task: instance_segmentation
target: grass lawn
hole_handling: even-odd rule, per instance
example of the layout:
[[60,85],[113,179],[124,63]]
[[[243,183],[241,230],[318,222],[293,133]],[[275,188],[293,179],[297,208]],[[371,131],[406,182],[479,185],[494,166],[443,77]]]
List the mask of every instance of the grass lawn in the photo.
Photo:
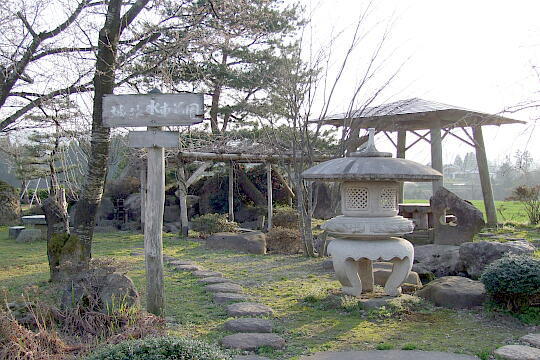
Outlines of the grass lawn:
[[[353,298],[334,294],[339,285],[332,273],[321,270],[322,259],[280,255],[250,255],[204,249],[198,242],[181,240],[171,235],[164,235],[164,254],[195,261],[209,270],[219,271],[245,288],[247,294],[256,301],[273,307],[277,332],[287,340],[286,350],[278,351],[262,348],[258,352],[273,359],[288,359],[303,354],[329,350],[402,348],[445,351],[480,355],[485,360],[494,349],[527,333],[528,329],[513,319],[504,316],[488,314],[481,311],[455,311],[431,307],[427,304],[417,305],[404,311],[378,311],[366,312],[360,309]],[[211,295],[207,294],[191,274],[174,272],[166,268],[166,316],[174,317],[177,323],[169,328],[169,333],[216,342],[228,333],[221,326],[228,318],[222,306],[213,304]],[[0,228],[0,284],[8,301],[17,299],[22,294],[36,294],[44,300],[55,301],[54,291],[48,283],[48,269],[45,243],[21,244],[7,238],[7,228]],[[113,257],[124,263],[128,274],[134,281],[140,292],[143,303],[145,298],[144,261],[142,256],[130,256],[130,252],[143,247],[143,235],[125,232],[117,232],[106,234],[96,234],[93,250],[94,257]],[[35,292],[27,291],[32,284]]]

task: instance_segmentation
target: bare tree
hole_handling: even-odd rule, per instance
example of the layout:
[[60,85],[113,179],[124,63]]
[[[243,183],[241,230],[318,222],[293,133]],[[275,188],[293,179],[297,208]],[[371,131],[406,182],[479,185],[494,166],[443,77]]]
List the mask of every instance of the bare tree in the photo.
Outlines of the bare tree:
[[[343,82],[348,66],[353,59],[353,55],[363,44],[367,32],[373,31],[367,20],[371,14],[371,3],[359,14],[347,47],[337,61],[331,45],[315,52],[311,43],[300,40],[295,50],[288,55],[289,67],[284,69],[279,86],[274,92],[274,101],[282,107],[282,115],[293,133],[290,148],[297,158],[293,165],[289,177],[293,180],[300,219],[300,228],[304,244],[305,253],[311,257],[317,252],[313,245],[312,216],[314,196],[312,182],[303,182],[301,173],[314,164],[313,160],[316,154],[316,141],[323,133],[323,121],[336,101],[336,95]],[[397,75],[401,67],[389,72],[383,71],[387,58],[383,51],[390,33],[390,24],[383,28],[379,39],[370,53],[366,53],[365,65],[363,69],[357,68],[357,82],[349,91],[350,97],[344,101],[340,99],[347,107],[344,119],[349,119],[359,115],[380,98],[386,88]],[[347,150],[347,142],[353,142],[354,149],[361,144],[363,139],[350,121],[345,121],[341,138],[339,139],[341,151],[333,156],[343,156]],[[310,54],[308,61],[301,61],[304,53]],[[337,63],[337,69],[332,72],[330,68],[332,63]],[[330,43],[336,42],[335,37]],[[307,49],[301,47],[307,44]]]

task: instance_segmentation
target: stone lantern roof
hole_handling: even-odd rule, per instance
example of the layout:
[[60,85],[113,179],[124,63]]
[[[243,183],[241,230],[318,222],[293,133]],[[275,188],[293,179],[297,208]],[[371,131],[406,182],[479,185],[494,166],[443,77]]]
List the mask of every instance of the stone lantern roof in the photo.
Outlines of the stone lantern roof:
[[438,180],[442,179],[442,174],[432,168],[410,160],[391,157],[391,153],[383,152],[379,152],[374,145],[374,129],[369,129],[369,139],[367,145],[362,150],[353,153],[346,157],[329,160],[321,163],[303,172],[302,175],[304,179],[342,182],[347,181],[412,181],[417,182]]

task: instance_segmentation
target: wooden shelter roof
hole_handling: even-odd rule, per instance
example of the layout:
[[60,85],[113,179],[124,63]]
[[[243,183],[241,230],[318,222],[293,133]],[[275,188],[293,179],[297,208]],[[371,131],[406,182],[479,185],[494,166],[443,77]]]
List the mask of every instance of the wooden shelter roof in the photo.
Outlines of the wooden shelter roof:
[[328,125],[339,126],[347,125],[362,128],[375,128],[380,131],[416,130],[431,129],[436,122],[440,121],[440,128],[470,127],[475,126],[513,124],[522,124],[526,122],[496,115],[483,113],[476,111],[442,103],[424,100],[419,98],[413,98],[352,111],[351,113],[343,113],[327,116],[321,120],[313,120],[312,122],[321,122]]

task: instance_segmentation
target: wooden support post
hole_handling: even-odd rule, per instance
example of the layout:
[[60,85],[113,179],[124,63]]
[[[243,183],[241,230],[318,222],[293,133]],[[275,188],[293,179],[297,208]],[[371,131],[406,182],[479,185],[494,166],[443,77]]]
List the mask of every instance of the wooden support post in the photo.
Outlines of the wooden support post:
[[180,204],[181,233],[183,237],[187,237],[189,228],[188,216],[187,201],[187,191],[186,178],[184,166],[184,162],[180,162],[177,170],[178,172],[178,191],[176,195],[178,196]]
[[[155,146],[147,149],[148,166],[147,187],[147,201],[144,238],[146,270],[147,292],[147,311],[158,316],[163,316],[164,310],[163,262],[162,254],[163,250],[162,239],[163,215],[164,211],[165,191],[165,174],[164,151],[163,147]],[[154,127],[153,130],[162,130],[158,127]]]
[[229,221],[234,221],[234,162],[231,161],[229,166],[228,191],[228,213]]
[[140,170],[140,207],[141,205],[140,214],[141,227],[142,228],[144,233],[145,225],[145,212],[146,206],[147,184],[147,168],[146,164],[142,163]]
[[272,177],[272,170],[271,163],[266,163],[267,173],[267,203],[268,209],[267,228],[268,232],[272,227],[273,205],[273,198]]
[[472,127],[474,142],[475,140],[476,157],[479,173],[482,191],[484,203],[486,211],[487,223],[490,226],[497,227],[497,218],[493,195],[487,160],[485,148],[481,126]]
[[[400,158],[405,159],[406,147],[406,132],[405,130],[401,130],[397,132],[397,158]],[[398,194],[398,203],[403,203],[404,199],[404,183],[400,182]]]
[[[431,167],[439,172],[443,173],[442,150],[442,146],[441,131],[440,122],[433,122],[432,128],[430,129],[431,147]],[[433,193],[435,193],[439,188],[443,186],[443,179],[433,181]]]

